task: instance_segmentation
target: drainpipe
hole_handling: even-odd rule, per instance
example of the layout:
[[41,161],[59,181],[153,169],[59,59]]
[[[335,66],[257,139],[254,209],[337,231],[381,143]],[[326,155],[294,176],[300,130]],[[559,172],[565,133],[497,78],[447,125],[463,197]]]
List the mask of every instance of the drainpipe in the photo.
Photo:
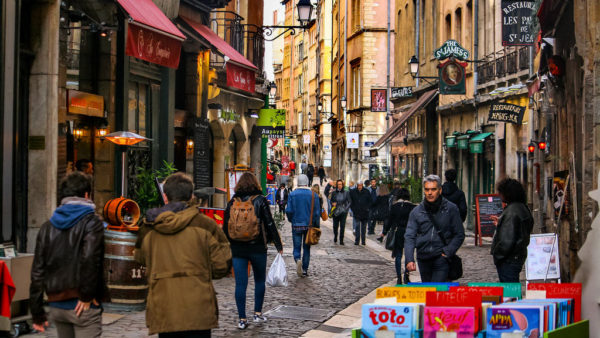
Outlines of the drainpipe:
[[[421,0],[416,1],[415,18],[415,54],[417,59],[419,59],[420,55],[419,54],[419,50],[420,42],[419,44],[420,26],[419,16],[420,10]],[[416,77],[416,88],[418,88],[420,83],[420,79]],[[389,6],[388,8],[388,17],[389,15]]]
[[[347,63],[348,57],[347,46],[348,14],[348,2],[349,1],[345,0],[344,29],[344,95],[348,103],[347,83],[348,79],[348,61]],[[352,172],[351,167],[352,166],[351,161],[351,152],[347,151],[347,147],[344,152],[347,157],[347,161],[349,170],[347,172],[346,176],[348,176],[348,173]],[[349,131],[348,119],[347,116],[346,109],[343,110],[344,118],[344,124],[346,131]]]
[[[390,119],[391,115],[390,110],[390,48],[391,40],[390,42],[391,32],[391,22],[390,13],[391,11],[390,0],[387,0],[387,70],[386,93],[387,106],[386,119],[386,132],[389,131],[390,125]],[[390,143],[386,141],[386,148],[387,164],[390,169],[389,170],[390,174],[392,172],[393,162],[392,164],[391,148]]]
[[[474,12],[474,35],[473,56],[473,60],[478,61],[478,44],[479,34],[478,15],[479,7],[478,0],[473,0]],[[477,86],[478,82],[478,63],[473,61],[473,65],[474,93],[475,98],[478,94],[478,90]]]

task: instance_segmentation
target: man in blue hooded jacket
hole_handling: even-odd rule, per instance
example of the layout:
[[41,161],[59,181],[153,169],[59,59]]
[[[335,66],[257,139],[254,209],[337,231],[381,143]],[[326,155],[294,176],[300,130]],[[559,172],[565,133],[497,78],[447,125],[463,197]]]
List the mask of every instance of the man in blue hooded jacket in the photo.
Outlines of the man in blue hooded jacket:
[[99,302],[105,298],[107,289],[103,276],[104,242],[104,228],[101,220],[95,213],[95,204],[89,199],[92,184],[90,176],[81,172],[73,172],[61,181],[59,188],[61,204],[55,211],[49,221],[43,224],[37,236],[34,259],[31,273],[30,306],[35,329],[43,333],[49,322],[43,304],[44,292],[47,296],[49,313],[48,317],[56,325],[58,337],[100,337],[102,332],[101,323],[101,308]]
[[[286,209],[286,213],[288,220],[292,223],[293,246],[293,254],[297,267],[297,273],[299,277],[304,277],[308,276],[308,269],[310,258],[310,246],[305,243],[309,225],[319,227],[318,222],[321,212],[319,197],[308,187],[309,180],[306,175],[302,174],[298,176],[297,182],[298,188],[291,193],[288,198],[288,203]],[[311,204],[312,206],[312,224],[311,221]],[[300,254],[303,249],[303,255]]]

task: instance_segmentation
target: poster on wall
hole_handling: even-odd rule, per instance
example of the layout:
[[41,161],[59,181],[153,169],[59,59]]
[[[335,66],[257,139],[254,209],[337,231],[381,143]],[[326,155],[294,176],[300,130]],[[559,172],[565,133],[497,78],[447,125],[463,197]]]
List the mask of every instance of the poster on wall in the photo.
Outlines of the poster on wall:
[[323,162],[323,167],[331,167],[331,159],[324,159]]
[[535,22],[534,17],[536,13],[536,1],[532,0],[521,0],[517,1],[513,0],[501,0],[502,26],[502,46],[529,46],[533,45],[537,34],[532,33],[532,24]]
[[386,112],[387,110],[387,98],[386,89],[371,89],[371,111],[374,112]]
[[359,147],[359,134],[357,133],[346,133],[347,141],[346,147],[349,149],[358,149]]
[[303,137],[303,144],[310,144],[310,134],[304,134]]
[[569,184],[568,176],[569,178],[569,170],[554,172],[552,188],[552,200],[554,212],[554,219],[558,222],[559,218],[567,217],[570,213],[570,198],[568,186]]

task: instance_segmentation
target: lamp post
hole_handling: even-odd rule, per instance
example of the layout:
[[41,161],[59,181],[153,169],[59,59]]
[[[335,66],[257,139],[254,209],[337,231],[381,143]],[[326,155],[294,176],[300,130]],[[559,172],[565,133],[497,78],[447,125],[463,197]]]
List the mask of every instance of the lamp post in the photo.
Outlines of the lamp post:
[[428,76],[418,76],[419,68],[419,62],[418,58],[414,55],[410,58],[409,62],[411,76],[416,79],[438,79],[438,77]]
[[[312,5],[310,0],[299,0],[296,5],[297,9],[299,25],[284,26],[277,25],[265,26],[259,27],[262,31],[266,37],[270,37],[273,33],[275,29],[285,29],[276,36],[272,38],[265,38],[264,40],[268,41],[272,41],[283,35],[289,31],[291,35],[295,35],[297,29],[304,29],[308,28],[308,24],[311,23],[314,6]],[[258,26],[253,25],[253,26],[258,27]]]

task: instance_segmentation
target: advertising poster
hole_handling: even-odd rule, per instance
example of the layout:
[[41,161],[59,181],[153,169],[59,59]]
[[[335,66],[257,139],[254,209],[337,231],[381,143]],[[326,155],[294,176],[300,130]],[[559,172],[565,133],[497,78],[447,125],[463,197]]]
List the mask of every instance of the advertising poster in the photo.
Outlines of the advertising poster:
[[359,134],[357,133],[346,133],[347,139],[347,145],[346,145],[348,149],[358,149],[359,147]]
[[386,112],[387,108],[386,89],[371,89],[371,111],[374,112]]
[[532,234],[530,237],[530,243],[527,249],[528,253],[526,263],[526,280],[537,280],[560,279],[560,269],[558,243],[556,234],[552,233],[548,233],[546,234]]
[[285,109],[259,109],[259,117],[256,122],[256,125],[259,129],[263,137],[267,137],[272,139],[281,138],[285,138]]

